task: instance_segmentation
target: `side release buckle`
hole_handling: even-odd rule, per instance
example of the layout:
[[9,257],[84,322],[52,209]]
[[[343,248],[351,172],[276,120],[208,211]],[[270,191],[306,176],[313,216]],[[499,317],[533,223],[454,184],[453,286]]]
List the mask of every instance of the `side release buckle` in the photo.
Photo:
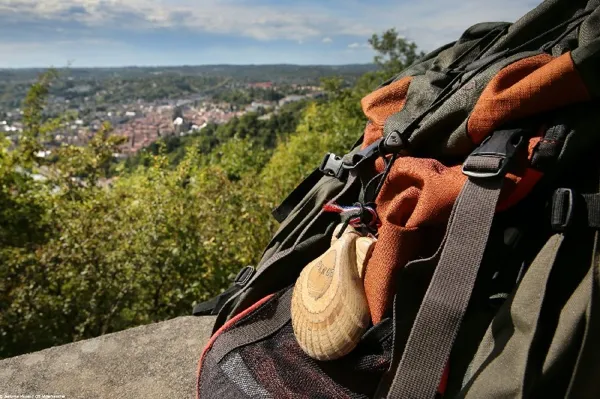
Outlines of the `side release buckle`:
[[477,178],[492,178],[505,175],[511,165],[511,162],[519,150],[527,141],[525,138],[527,130],[522,128],[517,129],[501,130],[496,131],[482,142],[480,146],[469,155],[463,164],[462,169],[463,174],[470,177]]
[[344,167],[343,160],[342,158],[332,153],[327,153],[324,158],[319,168],[320,171],[326,175],[335,177],[341,179],[344,175],[346,171]]

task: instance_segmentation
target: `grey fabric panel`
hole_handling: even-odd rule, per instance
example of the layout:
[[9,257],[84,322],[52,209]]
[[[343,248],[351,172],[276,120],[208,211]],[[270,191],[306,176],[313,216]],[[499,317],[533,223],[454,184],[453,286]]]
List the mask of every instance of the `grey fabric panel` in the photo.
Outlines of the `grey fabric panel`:
[[[292,246],[307,224],[319,214],[324,204],[334,197],[345,187],[346,183],[334,177],[328,176],[324,176],[309,192],[297,206],[293,209],[285,220],[280,225],[277,231],[271,241],[268,245],[257,267],[260,268],[272,257],[283,250],[287,249]],[[361,150],[361,146],[359,143],[346,155],[350,157]]]
[[558,43],[551,48],[551,55],[554,57],[558,57],[578,47],[577,31],[574,30]]
[[588,10],[593,10],[599,7],[600,7],[600,0],[588,0],[587,4],[585,8],[586,12]]
[[459,43],[473,40],[478,39],[483,37],[491,31],[509,27],[513,23],[507,22],[482,22],[471,26],[462,34],[460,40],[459,38]]
[[586,45],[578,48],[572,52],[572,58],[586,85],[591,96],[595,98],[600,98],[600,72],[600,38],[597,38]]
[[261,317],[246,323],[242,322],[234,328],[221,334],[217,339],[211,350],[211,355],[219,362],[228,354],[232,351],[238,348],[263,339],[273,334],[290,321],[290,311],[292,292],[291,288],[282,295],[271,299],[256,310],[261,312]]
[[[579,347],[581,342],[573,342],[574,338],[578,336],[577,330],[581,327],[581,323],[585,321],[585,314],[589,304],[592,294],[593,268],[590,268],[584,280],[577,287],[566,303],[563,306],[563,308],[559,315],[558,323],[553,337],[542,366],[542,373],[546,375],[552,373],[552,368],[561,363],[561,358],[568,352],[567,348],[574,345]],[[550,262],[547,266],[552,264]]]
[[566,114],[568,118],[567,125],[571,130],[566,139],[559,157],[557,167],[560,168],[564,165],[575,165],[582,156],[597,154],[597,149],[600,144],[600,112],[596,112],[600,107],[600,100],[585,104],[581,104],[570,108]]
[[394,77],[389,83],[397,81],[405,77],[410,76],[414,76],[423,74],[430,69],[437,56],[443,51],[453,46],[456,42],[451,42],[427,54],[422,58],[417,61],[412,65],[401,72]]
[[244,362],[239,353],[233,353],[229,355],[221,362],[220,366],[224,373],[238,389],[251,398],[264,399],[269,399],[273,397],[261,386],[257,382]]
[[597,261],[591,263],[589,250],[594,244],[593,231],[585,229],[573,229],[564,233],[565,237],[553,236],[534,260],[516,290],[503,305],[488,329],[467,377],[470,378],[459,398],[502,397],[525,397],[530,398],[567,397],[570,381],[572,398],[597,398],[600,393],[598,378],[600,371],[598,356],[600,346],[597,339],[599,332],[597,318],[592,317],[591,310],[597,309],[599,298],[597,291]]
[[[558,234],[551,237],[535,259],[524,277],[516,294],[505,303],[488,329],[470,366],[468,372],[465,376],[466,398],[480,398],[495,395],[499,397],[522,397],[523,379],[529,353],[523,350],[531,345],[537,324],[545,294],[547,283],[551,270],[564,239],[564,235]],[[505,328],[505,326],[514,324],[514,328]]]
[[[476,39],[472,39],[472,40],[460,42],[457,43],[452,47],[440,53],[436,58],[433,64],[433,68],[438,71],[443,70],[447,68],[460,56],[466,51],[470,49],[476,43]],[[471,57],[478,52],[472,50],[469,54]],[[465,60],[466,61],[470,60],[467,57]]]
[[598,362],[598,357],[600,353],[600,341],[598,338],[600,335],[600,232],[596,232],[594,243],[594,250],[590,270],[586,276],[582,285],[588,287],[590,295],[588,305],[585,311],[586,326],[583,338],[583,343],[580,349],[573,374],[567,393],[567,398],[571,399],[580,398],[587,398],[591,399],[600,397],[600,385],[598,382],[598,376],[600,376],[600,362]]
[[599,37],[600,37],[600,6],[597,6],[594,12],[589,16],[586,19],[581,25],[579,29],[579,35],[578,37],[580,46],[585,46]]
[[466,75],[463,81],[469,80],[427,118],[422,122],[421,127],[414,132],[410,140],[412,150],[419,154],[426,154],[430,157],[436,158],[463,157],[469,154],[474,146],[467,133],[467,120],[484,89],[498,72],[509,65],[522,59],[540,54],[539,50],[532,52],[525,52],[500,60],[475,76],[471,75]]
[[429,74],[414,76],[412,79],[408,90],[406,103],[401,111],[389,117],[386,121],[383,134],[385,138],[392,132],[396,130],[401,132],[405,130],[408,125],[425,109],[430,105],[442,89],[431,85],[430,78],[430,72]]
[[[519,19],[509,28],[509,32],[495,45],[488,50],[487,54],[491,54],[506,49],[514,48],[541,34],[546,32],[552,27],[556,26],[570,18],[583,9],[587,5],[588,1],[578,0],[546,0],[534,9]],[[532,43],[525,50],[534,50],[538,49],[545,43],[552,40],[560,35],[565,29],[559,29],[551,34],[547,35]]]
[[448,229],[446,241],[437,266],[414,323],[388,397],[393,398],[434,398],[440,380],[465,312],[467,308],[486,246],[503,181],[503,177],[495,179],[467,181],[457,200]]
[[315,217],[319,212],[322,206],[326,203],[328,199],[336,195],[343,187],[345,183],[333,177],[328,176],[324,176],[319,182],[280,225],[277,231],[268,245],[258,265],[258,269],[270,258],[280,251],[292,244],[291,240],[298,236],[304,227],[307,221]]
[[468,119],[466,117],[458,127],[451,132],[449,136],[439,140],[437,147],[432,146],[431,152],[432,150],[440,160],[445,161],[449,159],[451,163],[455,159],[459,159],[470,153],[475,147],[472,141],[468,135]]

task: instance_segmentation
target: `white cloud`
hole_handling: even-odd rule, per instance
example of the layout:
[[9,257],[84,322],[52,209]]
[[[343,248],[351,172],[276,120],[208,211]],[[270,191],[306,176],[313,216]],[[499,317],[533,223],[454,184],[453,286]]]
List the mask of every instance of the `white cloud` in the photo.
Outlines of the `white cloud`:
[[[136,0],[0,0],[0,17],[7,20],[51,23],[66,29],[69,22],[107,30],[113,28],[137,30],[154,30],[158,28],[181,29],[257,39],[265,41],[279,39],[296,41],[323,38],[322,42],[331,43],[328,39],[339,41],[338,36],[355,37],[357,41],[348,47],[356,49],[369,46],[364,43],[371,34],[395,26],[410,39],[416,41],[420,47],[429,50],[443,43],[456,39],[464,29],[477,22],[504,20],[513,21],[537,4],[539,0],[458,0],[402,1],[377,7],[363,2],[342,0],[309,4],[282,2],[274,2],[258,4],[249,0]],[[334,12],[343,6],[343,14]]]
[[352,17],[344,18],[333,17],[319,7],[295,5],[257,5],[247,1],[202,0],[202,4],[191,0],[0,0],[0,15],[9,15],[28,20],[35,19],[79,22],[89,26],[107,26],[111,25],[134,29],[171,28],[182,28],[219,34],[229,34],[245,36],[260,40],[282,39],[303,40],[336,34],[363,35],[369,34],[372,30],[366,24]]
[[370,46],[369,44],[363,43],[362,43],[355,42],[348,45],[348,48],[352,49],[365,48],[369,48]]
[[332,43],[333,41],[333,39],[329,37],[326,37],[322,39],[322,42],[325,43]]

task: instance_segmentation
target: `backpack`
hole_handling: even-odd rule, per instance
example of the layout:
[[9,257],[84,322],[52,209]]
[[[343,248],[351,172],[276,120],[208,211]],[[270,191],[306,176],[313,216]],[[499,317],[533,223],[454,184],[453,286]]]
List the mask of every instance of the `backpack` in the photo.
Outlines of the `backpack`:
[[[202,353],[198,367],[197,390],[198,398],[547,398],[600,398],[600,164],[600,0],[547,0],[514,23],[481,23],[468,28],[458,40],[431,52],[361,100],[368,121],[363,135],[347,155],[326,154],[321,165],[272,212],[280,224],[256,268],[249,266],[241,270],[230,289],[208,302],[197,305],[194,315],[217,314],[214,333]],[[366,262],[365,269],[336,286],[345,296],[331,313],[360,308],[346,292],[358,280],[367,305],[367,323],[354,313],[354,322],[338,328],[325,319],[302,333],[292,319],[296,303],[294,288],[305,280],[305,268],[311,266],[322,278],[307,289],[325,295],[332,276],[343,276],[336,268],[356,255]],[[347,339],[353,344],[333,356],[319,356],[334,339]],[[361,253],[346,234],[368,237],[375,243]],[[314,333],[324,331],[319,342],[307,346],[305,332]]]

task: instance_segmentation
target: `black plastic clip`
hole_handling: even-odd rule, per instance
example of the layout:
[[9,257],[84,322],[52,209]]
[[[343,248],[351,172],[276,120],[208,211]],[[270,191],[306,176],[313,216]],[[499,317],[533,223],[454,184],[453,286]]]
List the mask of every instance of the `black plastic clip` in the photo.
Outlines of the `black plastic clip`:
[[335,177],[340,179],[344,176],[346,169],[344,168],[343,159],[340,157],[332,153],[327,153],[318,169],[326,175]]
[[384,149],[383,153],[394,154],[400,153],[402,151],[407,149],[410,143],[409,139],[410,135],[407,131],[401,132],[394,130],[386,137],[382,144]]
[[239,271],[234,280],[234,285],[244,287],[250,280],[255,273],[255,268],[252,266],[246,266]]
[[462,168],[463,174],[475,178],[491,178],[500,176],[504,176],[507,172],[515,155],[518,151],[527,141],[524,136],[528,131],[524,129],[520,128],[519,129],[503,130],[498,130],[484,140],[479,147],[470,154],[465,161]]

